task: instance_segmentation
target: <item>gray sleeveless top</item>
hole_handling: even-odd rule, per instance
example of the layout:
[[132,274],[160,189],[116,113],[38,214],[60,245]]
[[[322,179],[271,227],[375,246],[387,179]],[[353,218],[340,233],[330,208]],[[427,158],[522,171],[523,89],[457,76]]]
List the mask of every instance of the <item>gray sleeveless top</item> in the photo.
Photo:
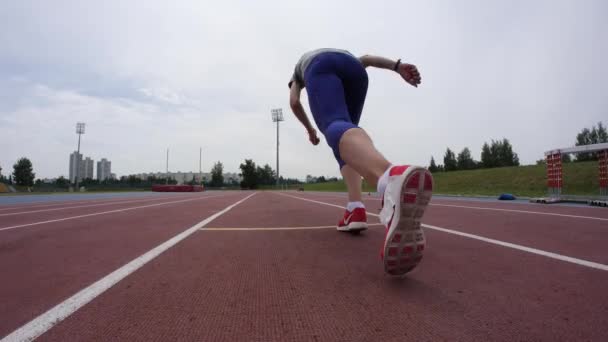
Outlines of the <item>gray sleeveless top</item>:
[[304,74],[307,68],[315,57],[322,53],[329,52],[333,52],[342,53],[350,55],[354,57],[349,51],[345,50],[330,48],[322,48],[305,53],[296,64],[294,72],[288,84],[289,88],[291,88],[292,83],[295,82],[303,88],[305,87]]

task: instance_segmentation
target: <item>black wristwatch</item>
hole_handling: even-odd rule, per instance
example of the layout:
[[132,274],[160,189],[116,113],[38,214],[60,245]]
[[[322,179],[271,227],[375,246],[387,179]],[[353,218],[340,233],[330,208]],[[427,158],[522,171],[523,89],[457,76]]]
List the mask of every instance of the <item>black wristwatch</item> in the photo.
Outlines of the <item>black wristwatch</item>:
[[396,71],[397,71],[399,66],[401,63],[401,59],[398,59],[394,66],[393,70]]

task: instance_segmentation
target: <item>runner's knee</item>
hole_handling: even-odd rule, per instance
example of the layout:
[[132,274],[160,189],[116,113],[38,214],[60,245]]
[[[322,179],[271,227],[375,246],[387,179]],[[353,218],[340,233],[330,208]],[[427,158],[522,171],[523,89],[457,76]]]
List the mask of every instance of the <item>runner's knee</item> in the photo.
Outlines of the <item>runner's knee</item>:
[[324,132],[328,145],[332,148],[334,155],[340,166],[340,168],[345,164],[340,155],[339,148],[340,139],[346,131],[352,128],[357,128],[359,127],[351,122],[343,121],[334,121],[328,125]]

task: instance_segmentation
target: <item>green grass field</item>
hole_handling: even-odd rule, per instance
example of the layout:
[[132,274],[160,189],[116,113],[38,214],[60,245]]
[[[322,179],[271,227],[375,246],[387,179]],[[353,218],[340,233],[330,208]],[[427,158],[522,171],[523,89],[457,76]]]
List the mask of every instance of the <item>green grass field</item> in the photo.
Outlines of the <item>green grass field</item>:
[[[477,195],[484,196],[496,196],[502,193],[510,193],[521,197],[542,196],[546,194],[546,169],[544,165],[525,166],[464,171],[442,172],[434,174],[435,186],[435,193],[440,194],[462,195],[473,196]],[[564,163],[564,184],[563,193],[571,195],[599,195],[598,170],[598,162]],[[337,182],[304,185],[305,190],[312,191],[346,191],[345,184],[341,181]],[[364,191],[376,191],[368,186],[364,186]]]

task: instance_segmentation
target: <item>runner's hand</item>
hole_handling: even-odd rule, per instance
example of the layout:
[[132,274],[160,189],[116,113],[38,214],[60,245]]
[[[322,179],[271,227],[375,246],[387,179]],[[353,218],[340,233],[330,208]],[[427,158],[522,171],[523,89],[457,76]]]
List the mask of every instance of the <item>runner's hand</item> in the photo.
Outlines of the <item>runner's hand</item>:
[[417,87],[421,82],[421,77],[419,71],[415,65],[405,63],[401,63],[398,67],[397,71],[404,80],[412,86]]
[[309,141],[314,145],[318,145],[320,141],[320,140],[317,135],[317,131],[315,129],[311,129],[313,130],[308,131],[309,137]]

